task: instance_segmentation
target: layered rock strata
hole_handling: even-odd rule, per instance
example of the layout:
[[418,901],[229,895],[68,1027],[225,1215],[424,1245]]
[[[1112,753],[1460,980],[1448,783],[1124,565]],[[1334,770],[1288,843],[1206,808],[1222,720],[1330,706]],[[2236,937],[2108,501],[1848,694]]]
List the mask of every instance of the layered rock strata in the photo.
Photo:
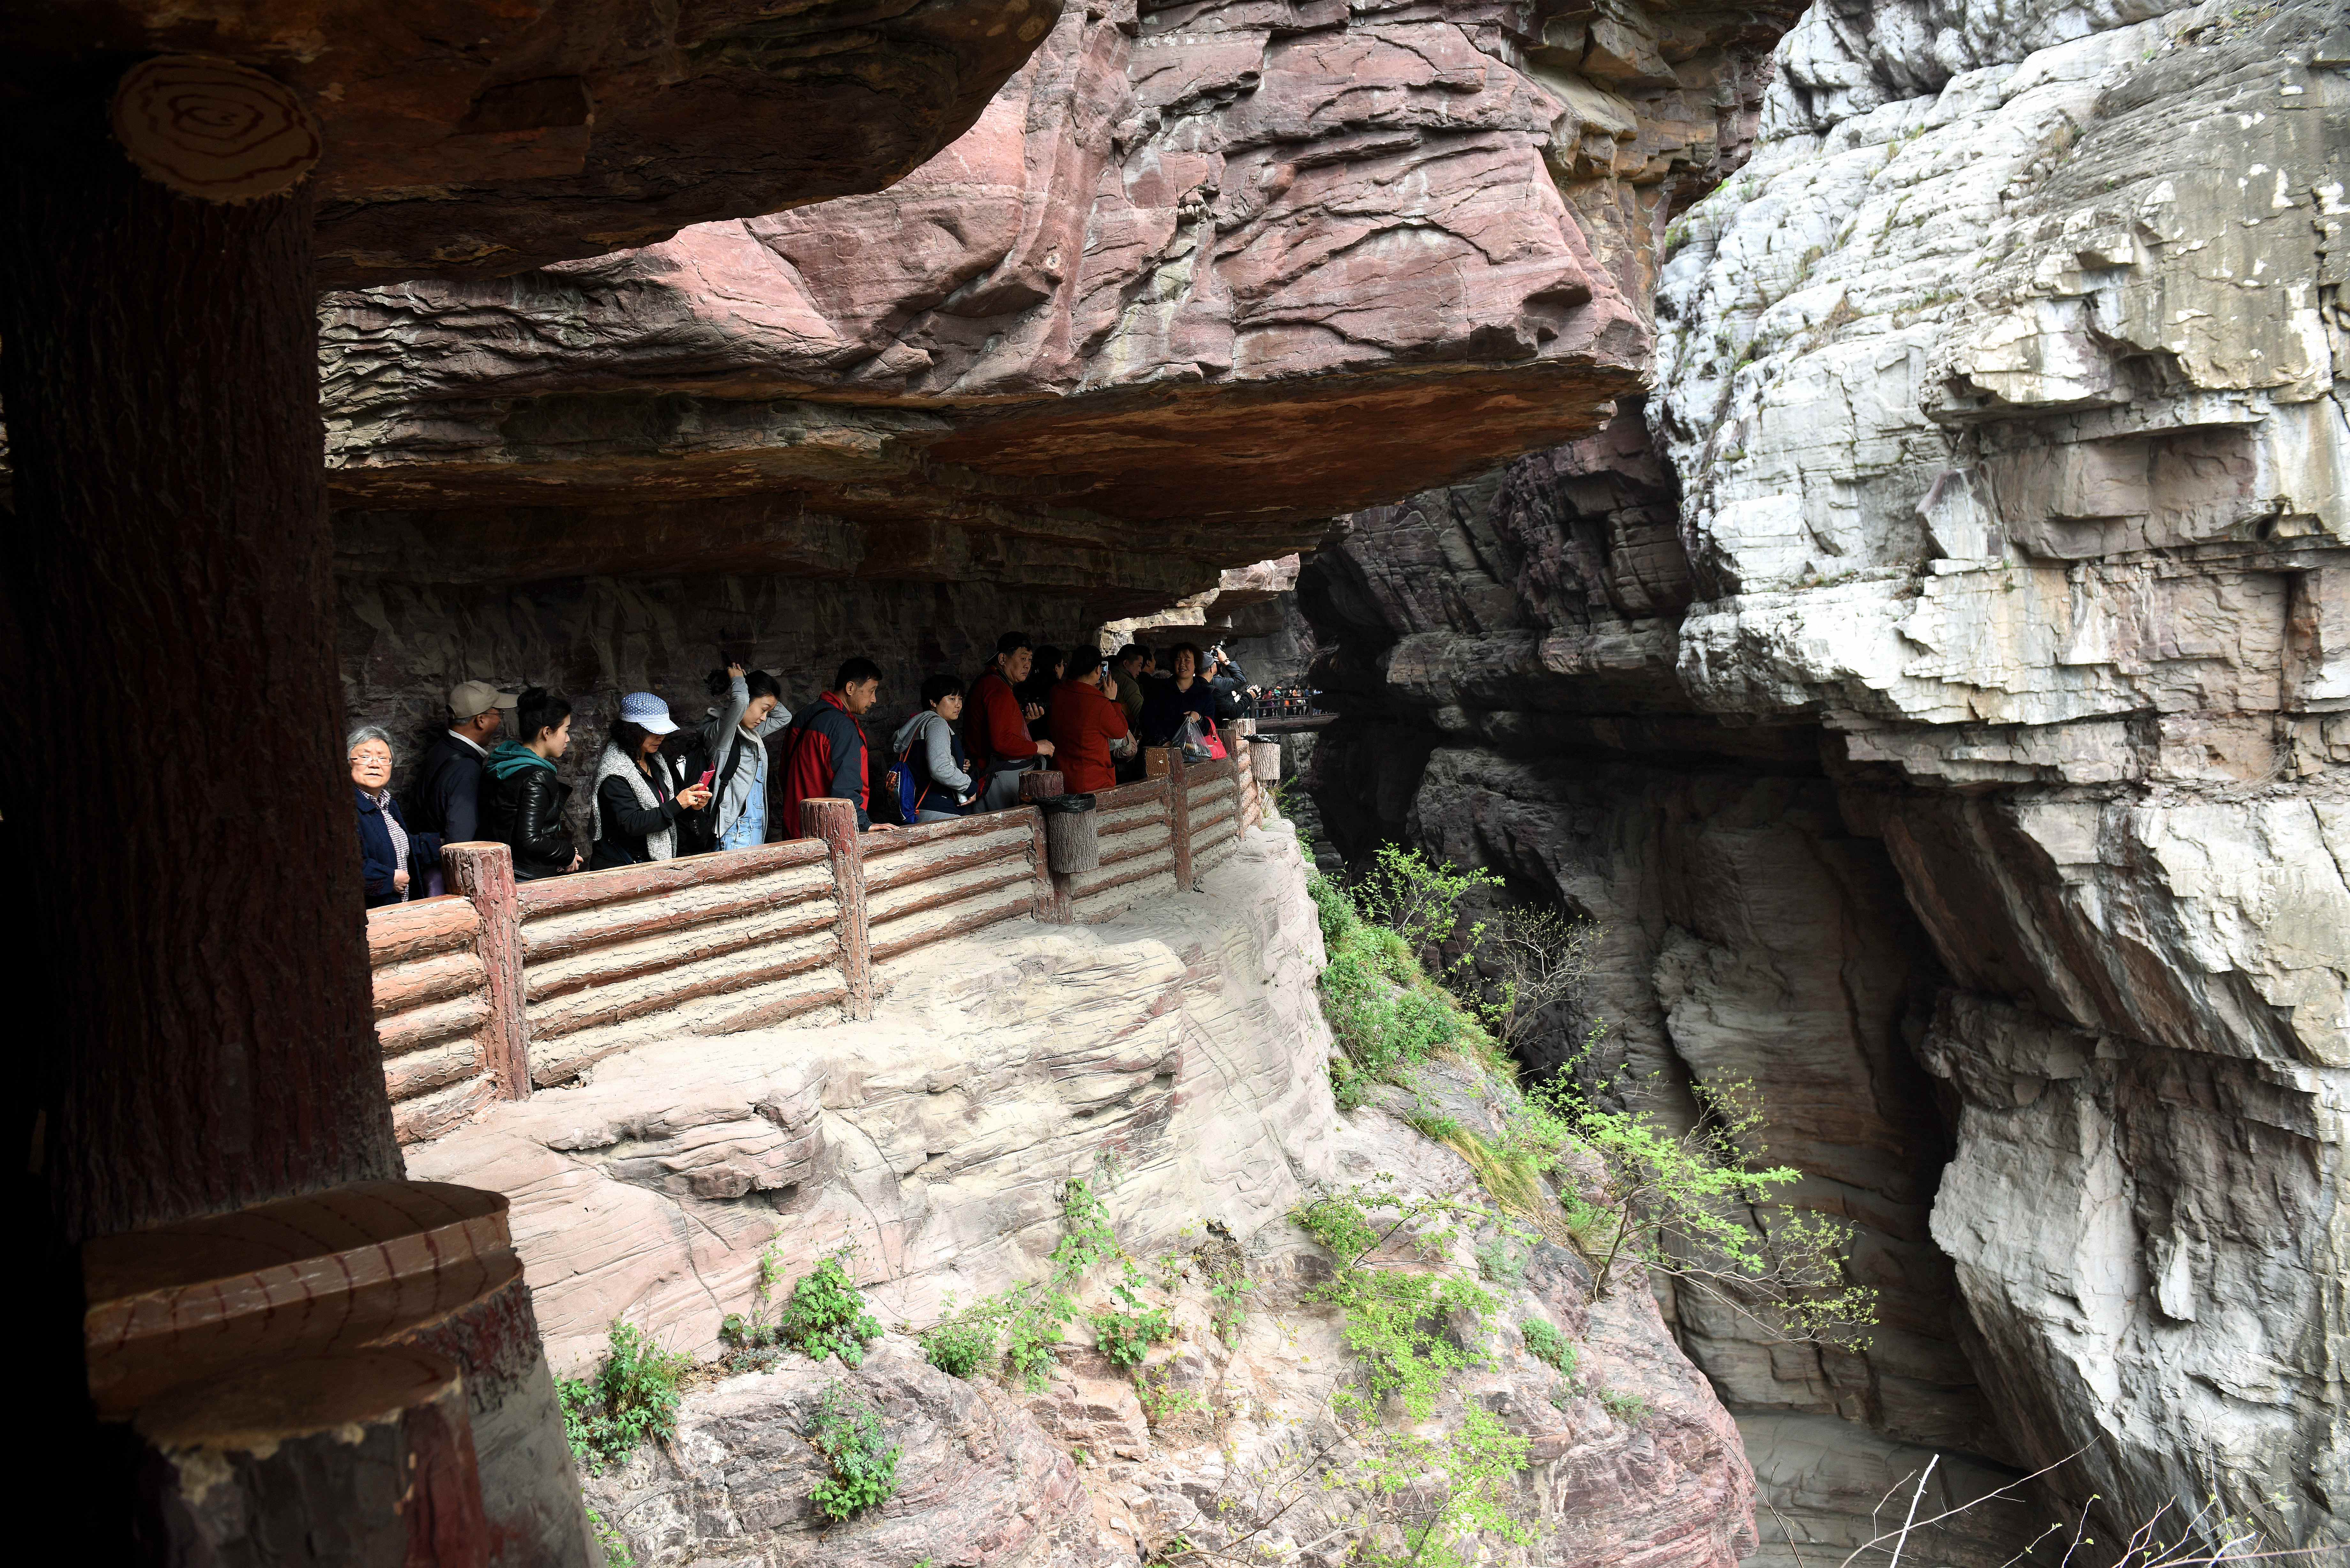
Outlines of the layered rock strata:
[[[1106,1193],[1121,1244],[1167,1281],[1178,1334],[1149,1358],[1155,1414],[1147,1415],[1132,1377],[1075,1345],[1037,1394],[949,1377],[893,1333],[857,1372],[785,1354],[770,1371],[704,1379],[686,1401],[677,1438],[588,1484],[591,1503],[641,1562],[1132,1563],[1184,1532],[1206,1540],[1253,1487],[1336,1431],[1328,1399],[1354,1365],[1336,1314],[1315,1293],[1332,1264],[1284,1215],[1306,1196],[1391,1179],[1407,1195],[1476,1196],[1470,1165],[1378,1106],[1341,1118],[1324,1075],[1330,1044],[1312,989],[1323,954],[1295,837],[1259,830],[1192,895],[1146,904],[1099,928],[1006,927],[942,944],[900,972],[873,1021],[711,1039],[649,1040],[600,1064],[585,1085],[495,1106],[470,1126],[409,1151],[411,1167],[507,1192],[516,1243],[555,1362],[574,1370],[597,1354],[614,1318],[650,1326],[671,1347],[714,1355],[722,1314],[751,1311],[763,1251],[786,1282],[842,1248],[885,1322],[927,1324],[954,1304],[1038,1275],[1061,1231],[1061,1184],[1084,1176]],[[1445,1265],[1473,1277],[1479,1241],[1508,1258],[1481,1365],[1450,1379],[1426,1435],[1453,1431],[1471,1402],[1530,1441],[1530,1466],[1509,1484],[1509,1507],[1538,1529],[1537,1544],[1499,1561],[1729,1568],[1752,1539],[1752,1481],[1730,1419],[1637,1283],[1589,1302],[1589,1273],[1570,1249],[1503,1238],[1492,1224],[1446,1242]],[[820,1465],[804,1433],[816,1401],[837,1380],[879,1408],[902,1454],[896,1498],[847,1525],[829,1526],[808,1500]],[[1315,1485],[1265,1544],[1341,1552],[1381,1528],[1360,1478],[1333,1491]],[[1526,1352],[1521,1323],[1535,1318],[1566,1334],[1581,1354],[1570,1377]],[[1252,1280],[1241,1319],[1215,1330],[1211,1271]],[[1456,1068],[1435,1091],[1465,1117],[1495,1094]],[[1429,1262],[1399,1246],[1393,1266]]]
[[1637,380],[1651,352],[1645,290],[1668,210],[1710,186],[1723,152],[1751,136],[1762,55],[1791,14],[1769,3],[1710,12],[1626,5],[1601,16],[1565,8],[1438,0],[1367,10],[1316,4],[1072,7],[964,139],[882,195],[693,229],[650,248],[493,284],[428,284],[329,296],[321,317],[342,573],[439,582],[766,569],[1059,593],[1094,620],[1149,610],[1215,586],[1219,573],[1314,543],[1333,510],[1390,498],[1589,428]]
[[2350,935],[2336,618],[2350,455],[2343,392],[2341,200],[2350,40],[2321,5],[2111,15],[2056,5],[1983,16],[1908,5],[1817,5],[1783,47],[1752,162],[1684,221],[1659,284],[1659,384],[1645,421],[1355,521],[1353,538],[1307,566],[1299,597],[1357,715],[1321,742],[1324,819],[1357,849],[1382,832],[1416,836],[1609,921],[1602,999],[1632,1060],[1702,1079],[1752,1077],[1773,1105],[1773,1150],[1805,1168],[1810,1200],[1861,1224],[1853,1272],[1885,1290],[1888,1318],[1863,1367],[1743,1346],[1685,1318],[1684,1340],[1758,1437],[1804,1412],[1845,1414],[1855,1466],[1881,1439],[1967,1449],[2025,1469],[2074,1456],[2053,1482],[2074,1504],[2098,1493],[2108,1528],[2210,1502],[2287,1545],[2341,1542],[2350,1455],[2338,1342],[2350,1270],[2341,1205]]

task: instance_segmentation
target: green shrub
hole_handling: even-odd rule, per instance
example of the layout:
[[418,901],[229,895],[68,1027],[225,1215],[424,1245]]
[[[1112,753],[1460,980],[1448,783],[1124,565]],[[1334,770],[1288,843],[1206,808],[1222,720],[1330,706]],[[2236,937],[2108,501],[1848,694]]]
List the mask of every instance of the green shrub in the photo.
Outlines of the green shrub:
[[1587,1195],[1570,1185],[1560,1195],[1568,1223],[1596,1261],[1591,1298],[1607,1291],[1620,1263],[1634,1258],[1737,1313],[1784,1342],[1818,1344],[1857,1350],[1876,1315],[1876,1292],[1847,1281],[1841,1260],[1851,1229],[1832,1217],[1773,1201],[1802,1174],[1793,1167],[1765,1168],[1751,1160],[1763,1116],[1750,1084],[1694,1085],[1700,1118],[1688,1128],[1675,1128],[1652,1113],[1615,1111],[1575,1101],[1565,1089],[1537,1090],[1535,1096],[1573,1126],[1575,1141],[1599,1159],[1605,1185]]
[[837,1523],[886,1501],[897,1490],[896,1469],[902,1449],[889,1442],[878,1411],[849,1395],[844,1386],[836,1382],[826,1389],[806,1436],[828,1462],[832,1474],[814,1487],[809,1497],[820,1511]]
[[1165,1341],[1172,1335],[1173,1326],[1167,1311],[1161,1307],[1146,1308],[1131,1285],[1122,1284],[1113,1289],[1125,1306],[1093,1314],[1090,1320],[1098,1350],[1116,1366],[1129,1370],[1142,1363],[1149,1346]]
[[951,1375],[969,1380],[991,1365],[997,1349],[997,1330],[993,1322],[980,1318],[958,1317],[941,1322],[917,1337],[928,1363]]
[[1370,867],[1350,891],[1360,915],[1397,935],[1408,957],[1446,942],[1457,929],[1464,899],[1475,891],[1500,888],[1503,881],[1489,871],[1461,868],[1393,844],[1380,846]]
[[1521,1324],[1521,1332],[1527,1352],[1569,1377],[1574,1376],[1578,1360],[1575,1345],[1553,1324],[1539,1319],[1527,1319]]
[[[928,1360],[955,1376],[976,1376],[999,1358],[1007,1381],[1033,1391],[1044,1387],[1056,1364],[1055,1348],[1066,1342],[1068,1325],[1081,1312],[1076,1289],[1099,1262],[1124,1256],[1107,1209],[1088,1180],[1068,1180],[1062,1192],[1064,1231],[1051,1253],[1048,1278],[979,1302],[932,1326],[919,1336]],[[1167,1338],[1173,1329],[1162,1309],[1144,1309],[1138,1292],[1148,1282],[1130,1259],[1125,1259],[1122,1282],[1113,1289],[1132,1311],[1111,1310],[1091,1317],[1096,1335],[1106,1354],[1124,1366],[1138,1363],[1148,1345]]]
[[1591,1391],[1597,1402],[1614,1417],[1628,1426],[1648,1417],[1651,1408],[1645,1399],[1639,1397],[1603,1388],[1596,1388]]
[[867,1311],[863,1298],[847,1274],[844,1251],[824,1259],[816,1270],[797,1280],[781,1312],[775,1330],[783,1340],[819,1362],[834,1355],[850,1368],[860,1366],[867,1346],[882,1334],[879,1323]]
[[628,1324],[615,1321],[609,1329],[607,1355],[588,1379],[557,1379],[556,1388],[567,1438],[576,1459],[592,1472],[599,1473],[608,1465],[622,1461],[644,1439],[666,1439],[674,1434],[681,1376],[691,1365],[690,1356],[665,1352],[650,1335]]
[[[1334,1280],[1314,1293],[1340,1309],[1345,1317],[1344,1338],[1364,1366],[1361,1395],[1341,1394],[1336,1402],[1346,1412],[1367,1418],[1383,1399],[1394,1396],[1412,1421],[1429,1419],[1446,1376],[1489,1361],[1482,1348],[1496,1299],[1473,1282],[1445,1272],[1365,1265],[1364,1259],[1398,1233],[1409,1231],[1422,1246],[1435,1250],[1448,1243],[1453,1231],[1419,1230],[1430,1220],[1443,1220],[1460,1212],[1459,1207],[1436,1199],[1406,1203],[1380,1192],[1323,1196],[1294,1211],[1291,1217],[1340,1260]],[[1457,1344],[1446,1332],[1453,1316],[1463,1314],[1471,1317],[1473,1328]]]
[[1516,1516],[1512,1508],[1519,1474],[1528,1467],[1531,1442],[1513,1433],[1492,1412],[1471,1401],[1457,1431],[1436,1438],[1411,1432],[1367,1433],[1359,1479],[1372,1499],[1372,1519],[1397,1527],[1406,1549],[1399,1555],[1366,1539],[1348,1561],[1374,1568],[1471,1568],[1492,1560],[1485,1543],[1489,1539],[1524,1548],[1536,1542],[1536,1527]]
[[1248,1319],[1247,1296],[1254,1288],[1254,1282],[1244,1276],[1236,1262],[1229,1264],[1221,1272],[1211,1267],[1208,1290],[1211,1304],[1211,1327],[1228,1347],[1237,1345],[1240,1334]]
[[[1017,1385],[1030,1393],[1044,1389],[1056,1363],[1054,1348],[1065,1342],[1069,1312],[1062,1310],[1062,1302],[1045,1293],[1025,1290],[1013,1293],[1016,1305],[1005,1326],[1003,1361]],[[1068,1300],[1067,1308],[1074,1311],[1074,1300]]]
[[[1482,1057],[1492,1054],[1491,1040],[1461,1002],[1423,973],[1406,932],[1367,919],[1347,890],[1318,876],[1309,881],[1324,935],[1327,961],[1319,981],[1324,1015],[1346,1059],[1332,1068],[1333,1087],[1342,1109],[1351,1110],[1365,1102],[1371,1081],[1398,1081],[1440,1049],[1451,1046]],[[1388,914],[1430,942],[1451,935],[1458,915],[1426,888],[1448,888],[1483,874],[1452,873],[1391,846],[1381,853],[1383,871],[1367,883]]]
[[606,1521],[594,1506],[588,1506],[585,1511],[592,1532],[604,1555],[605,1568],[636,1568],[635,1560],[624,1534]]

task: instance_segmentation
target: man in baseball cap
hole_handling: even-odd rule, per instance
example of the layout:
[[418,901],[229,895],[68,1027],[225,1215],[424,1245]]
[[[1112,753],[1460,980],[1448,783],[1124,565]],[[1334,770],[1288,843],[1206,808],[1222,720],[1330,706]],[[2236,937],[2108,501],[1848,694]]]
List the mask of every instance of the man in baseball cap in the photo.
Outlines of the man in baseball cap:
[[407,802],[407,818],[412,831],[437,832],[447,844],[478,838],[478,797],[490,740],[496,733],[505,714],[515,707],[518,694],[484,681],[468,680],[450,689],[447,699],[452,722],[443,733],[434,739],[421,760]]
[[448,697],[448,706],[456,725],[452,733],[465,734],[467,726],[487,715],[487,727],[474,730],[469,737],[476,742],[476,751],[499,727],[498,710],[512,710],[516,706],[518,692],[499,691],[488,681],[468,680],[451,688]]

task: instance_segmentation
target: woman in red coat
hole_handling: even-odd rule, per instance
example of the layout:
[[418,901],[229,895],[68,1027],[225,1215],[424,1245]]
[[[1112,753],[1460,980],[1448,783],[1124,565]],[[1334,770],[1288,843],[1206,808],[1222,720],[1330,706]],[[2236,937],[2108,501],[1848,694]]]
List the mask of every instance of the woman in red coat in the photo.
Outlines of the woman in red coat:
[[1116,785],[1109,742],[1130,735],[1127,714],[1111,691],[1104,691],[1106,664],[1098,655],[1080,655],[1081,671],[1055,686],[1046,712],[1055,764],[1063,774],[1065,789],[1073,794],[1106,791]]

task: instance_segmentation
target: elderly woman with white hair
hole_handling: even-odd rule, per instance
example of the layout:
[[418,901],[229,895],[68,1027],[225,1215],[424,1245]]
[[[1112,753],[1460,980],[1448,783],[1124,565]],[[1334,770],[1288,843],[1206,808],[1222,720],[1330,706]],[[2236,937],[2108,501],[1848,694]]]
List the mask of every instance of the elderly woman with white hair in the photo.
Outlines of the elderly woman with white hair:
[[439,862],[442,838],[436,834],[409,832],[400,807],[388,788],[394,761],[390,738],[383,729],[369,724],[352,731],[347,738],[347,761],[354,783],[367,907],[370,909],[406,901],[422,886],[423,874]]

